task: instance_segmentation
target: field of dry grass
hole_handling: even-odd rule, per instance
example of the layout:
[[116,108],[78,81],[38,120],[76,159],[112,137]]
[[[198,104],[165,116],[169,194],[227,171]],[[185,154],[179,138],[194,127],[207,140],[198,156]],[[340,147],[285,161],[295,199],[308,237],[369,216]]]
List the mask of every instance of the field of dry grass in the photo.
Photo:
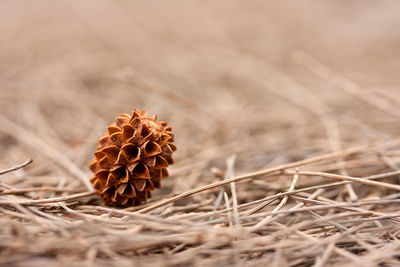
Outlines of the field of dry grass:
[[[400,265],[400,56],[400,2],[395,1],[158,1],[1,1],[0,6],[0,158],[0,177],[0,266],[199,266],[384,266]],[[130,112],[134,108],[144,109],[172,125],[176,138],[175,164],[169,167],[170,175],[148,203],[128,209],[109,208],[102,204],[87,185],[91,175],[88,166],[99,138],[117,115]],[[33,158],[28,166],[6,170]]]

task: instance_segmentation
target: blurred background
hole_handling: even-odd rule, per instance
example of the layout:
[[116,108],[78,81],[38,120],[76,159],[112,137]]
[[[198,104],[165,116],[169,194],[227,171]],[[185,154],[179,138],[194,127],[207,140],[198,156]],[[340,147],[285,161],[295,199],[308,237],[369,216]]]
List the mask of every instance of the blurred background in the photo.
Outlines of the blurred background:
[[[211,167],[224,168],[226,158],[233,154],[237,155],[236,173],[242,173],[356,145],[391,139],[398,135],[400,83],[400,1],[394,1],[112,1],[1,1],[0,6],[0,152],[0,167],[4,168],[32,157],[36,163],[29,168],[32,184],[45,182],[49,185],[84,188],[80,181],[70,177],[91,177],[87,166],[98,139],[117,115],[130,112],[134,108],[144,109],[173,125],[179,150],[171,173],[177,183],[169,182],[176,192],[214,181],[215,177],[210,172]],[[7,181],[16,184],[22,176],[17,173]]]

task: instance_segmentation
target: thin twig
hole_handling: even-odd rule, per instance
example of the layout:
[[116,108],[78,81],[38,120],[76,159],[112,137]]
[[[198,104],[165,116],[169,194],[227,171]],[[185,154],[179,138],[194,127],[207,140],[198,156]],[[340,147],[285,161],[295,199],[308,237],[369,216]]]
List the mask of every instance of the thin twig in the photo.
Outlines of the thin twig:
[[33,188],[29,188],[11,189],[0,192],[0,195],[19,194],[35,192],[60,192],[75,193],[83,190],[73,189],[62,188],[52,187],[31,187]]
[[301,171],[300,174],[303,175],[313,176],[317,176],[335,179],[340,180],[355,182],[359,183],[373,186],[377,186],[396,190],[400,192],[400,185],[393,184],[382,182],[370,180],[364,179],[366,178],[362,178],[347,176],[328,173],[319,172],[305,171]]
[[95,192],[82,192],[84,193],[80,193],[72,195],[60,197],[43,199],[35,200],[16,200],[18,199],[12,200],[0,200],[0,205],[10,205],[14,204],[25,205],[37,205],[50,203],[54,203],[68,201],[75,200],[95,195]]
[[19,169],[23,168],[32,163],[34,161],[31,159],[29,159],[23,163],[20,164],[15,166],[8,169],[2,170],[0,170],[0,175],[4,175],[3,174],[18,170]]

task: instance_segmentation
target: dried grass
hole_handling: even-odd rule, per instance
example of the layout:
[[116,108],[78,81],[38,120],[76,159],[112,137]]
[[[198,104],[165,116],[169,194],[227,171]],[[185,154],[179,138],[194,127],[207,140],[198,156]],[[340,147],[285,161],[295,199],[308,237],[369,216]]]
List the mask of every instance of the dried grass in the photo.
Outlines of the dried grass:
[[[66,265],[71,266],[206,266],[220,265],[271,266],[387,266],[400,264],[400,211],[399,66],[398,1],[368,2],[293,3],[289,6],[280,2],[173,2],[153,4],[135,1],[93,2],[25,2],[23,10],[18,3],[0,3],[1,26],[0,124],[0,266]],[[170,167],[170,176],[150,202],[133,208],[117,209],[103,206],[91,190],[87,166],[98,138],[116,115],[129,111],[134,107],[148,110],[174,126],[178,148],[176,163]]]

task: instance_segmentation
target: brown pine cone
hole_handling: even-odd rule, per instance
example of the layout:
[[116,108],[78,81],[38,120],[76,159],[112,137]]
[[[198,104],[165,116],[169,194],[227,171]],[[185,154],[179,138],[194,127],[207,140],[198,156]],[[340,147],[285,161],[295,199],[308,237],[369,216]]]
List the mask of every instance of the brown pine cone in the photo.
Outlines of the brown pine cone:
[[172,153],[176,150],[176,146],[172,143],[174,140],[174,135],[170,126],[165,122],[158,122],[155,115],[153,118],[148,116],[146,111],[140,111],[135,109],[131,116],[127,114],[123,114],[116,118],[115,123],[107,128],[108,133],[100,138],[99,143],[94,153],[95,159],[91,162],[89,166],[94,175],[90,180],[98,196],[107,204],[111,206],[122,206],[124,207],[137,205],[151,197],[151,191],[161,186],[161,179],[168,176],[167,168],[169,164],[174,164]]

